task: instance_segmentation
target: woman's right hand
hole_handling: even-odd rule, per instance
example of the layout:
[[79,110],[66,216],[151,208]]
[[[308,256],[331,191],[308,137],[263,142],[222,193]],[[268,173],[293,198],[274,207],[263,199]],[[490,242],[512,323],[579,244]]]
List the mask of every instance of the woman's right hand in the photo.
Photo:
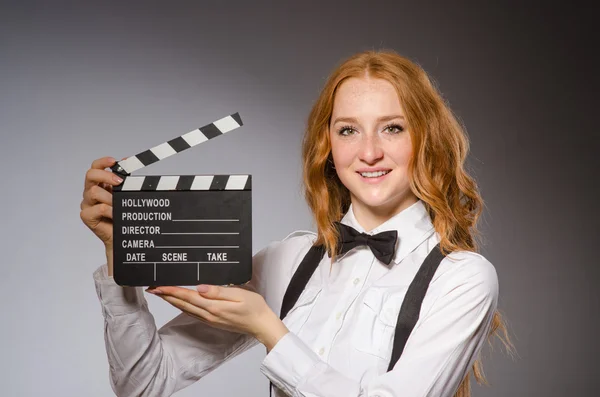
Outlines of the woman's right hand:
[[120,184],[123,181],[114,173],[105,169],[115,164],[116,160],[111,157],[103,157],[93,161],[90,169],[86,172],[83,195],[83,199],[80,205],[80,216],[85,225],[104,243],[107,257],[108,274],[112,275],[113,224],[112,221],[112,187]]

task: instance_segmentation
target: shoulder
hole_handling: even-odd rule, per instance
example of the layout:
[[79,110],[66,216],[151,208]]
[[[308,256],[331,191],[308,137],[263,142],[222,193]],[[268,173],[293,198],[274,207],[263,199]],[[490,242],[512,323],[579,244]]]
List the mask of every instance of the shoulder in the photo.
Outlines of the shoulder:
[[252,279],[250,283],[255,290],[264,297],[269,306],[277,313],[280,309],[281,302],[290,280],[296,269],[316,239],[317,234],[313,232],[302,230],[298,230],[289,234],[281,240],[273,241],[256,253],[253,257],[253,272]]
[[306,252],[313,244],[317,237],[317,233],[306,230],[297,230],[290,233],[285,237],[283,239],[271,242],[267,247],[272,253],[277,253],[283,255],[288,255],[300,252]]
[[272,263],[277,263],[278,267],[291,268],[286,270],[291,271],[293,267],[297,264],[308,251],[315,241],[317,237],[317,233],[307,230],[297,230],[288,234],[287,236],[280,240],[273,241],[266,246],[255,255],[255,261],[259,258],[261,262]]
[[498,275],[495,266],[485,257],[478,253],[470,251],[456,251],[447,255],[440,264],[439,269],[439,275],[440,281],[443,281],[443,289],[445,293],[450,293],[453,291],[469,291],[470,294],[478,296],[484,299],[490,299],[497,302],[499,291],[499,286]]
[[280,240],[283,242],[290,241],[294,241],[298,244],[306,243],[307,240],[310,241],[311,246],[318,236],[315,232],[307,230],[296,230],[287,235],[284,239]]

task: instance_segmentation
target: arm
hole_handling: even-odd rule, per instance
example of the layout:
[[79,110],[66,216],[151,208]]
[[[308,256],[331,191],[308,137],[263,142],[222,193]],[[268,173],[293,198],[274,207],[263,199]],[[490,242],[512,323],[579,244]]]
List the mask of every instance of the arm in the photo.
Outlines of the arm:
[[[103,265],[94,272],[94,280],[104,319],[104,334],[106,350],[110,369],[109,373],[111,386],[118,396],[169,396],[195,382],[226,361],[253,347],[258,341],[248,335],[217,329],[183,313],[178,315],[157,331],[154,318],[149,310],[142,287],[120,287],[107,272],[107,266]],[[253,278],[248,286],[253,289],[256,282],[254,274],[259,274],[264,261],[267,248],[253,256]]]
[[452,397],[477,355],[489,331],[493,315],[497,305],[498,283],[496,272],[492,265],[480,256],[469,256],[465,263],[457,264],[457,268],[448,276],[438,297],[429,310],[418,322],[407,342],[404,352],[393,369],[362,384],[354,379],[350,379],[323,361],[301,340],[291,332],[282,337],[266,357],[261,366],[261,370],[272,382],[292,396],[319,397],[376,397],[416,397],[433,396]]

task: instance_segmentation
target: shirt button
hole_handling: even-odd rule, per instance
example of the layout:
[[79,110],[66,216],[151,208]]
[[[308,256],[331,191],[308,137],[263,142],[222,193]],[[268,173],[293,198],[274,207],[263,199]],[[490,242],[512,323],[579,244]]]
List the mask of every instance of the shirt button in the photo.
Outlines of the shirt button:
[[355,286],[356,285],[360,282],[360,279],[359,278],[355,278],[353,282]]
[[324,347],[320,348],[319,352],[318,352],[320,356],[321,354],[321,357],[324,353],[324,348],[322,348]]

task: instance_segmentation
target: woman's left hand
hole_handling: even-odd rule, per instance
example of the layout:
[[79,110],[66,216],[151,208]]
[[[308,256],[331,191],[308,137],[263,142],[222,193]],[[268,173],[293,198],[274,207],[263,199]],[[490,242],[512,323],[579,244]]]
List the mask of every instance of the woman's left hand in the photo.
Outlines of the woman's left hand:
[[196,291],[186,288],[171,286],[162,286],[145,290],[148,292],[153,293],[184,312],[214,327],[230,331],[252,335],[267,347],[268,352],[288,330],[281,320],[271,309],[260,294],[240,287],[227,287],[203,284],[196,287]]

